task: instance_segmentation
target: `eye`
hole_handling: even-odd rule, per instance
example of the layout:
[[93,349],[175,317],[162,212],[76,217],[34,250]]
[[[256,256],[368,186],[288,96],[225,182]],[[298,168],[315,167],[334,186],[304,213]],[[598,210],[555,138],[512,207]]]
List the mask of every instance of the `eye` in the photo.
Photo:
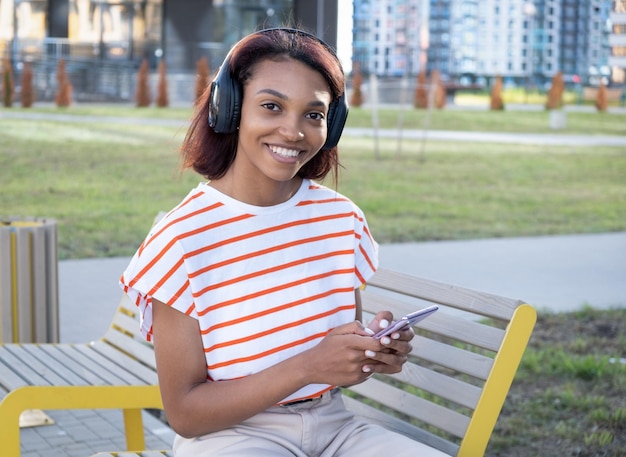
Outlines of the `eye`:
[[324,120],[325,116],[323,113],[319,112],[311,112],[306,115],[306,117],[313,120],[320,121]]
[[280,108],[278,104],[271,102],[266,102],[268,103],[263,103],[261,106],[271,111],[278,111]]

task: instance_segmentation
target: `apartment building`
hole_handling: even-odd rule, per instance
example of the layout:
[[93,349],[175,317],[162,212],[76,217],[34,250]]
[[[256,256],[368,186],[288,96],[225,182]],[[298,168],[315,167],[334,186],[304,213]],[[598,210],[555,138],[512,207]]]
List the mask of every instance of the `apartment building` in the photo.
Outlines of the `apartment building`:
[[410,1],[404,0],[354,0],[353,31],[353,61],[358,62],[362,71],[369,74],[374,73],[380,76],[402,76],[408,74],[416,74],[420,67],[420,58],[425,63],[425,56],[422,56],[425,45],[427,26],[425,22],[427,15],[425,8],[427,1],[419,0]]
[[613,6],[609,20],[610,33],[608,38],[611,51],[608,61],[608,64],[611,69],[611,77],[613,81],[619,84],[626,84],[626,0],[613,1]]
[[[564,73],[568,82],[594,85],[620,73],[610,69],[609,59],[611,48],[609,37],[611,20],[617,24],[614,29],[623,30],[624,13],[612,12],[612,3],[605,0],[399,0],[377,1],[355,0],[354,23],[354,54],[363,67],[382,76],[407,71],[412,74],[420,71],[420,62],[424,63],[428,71],[437,70],[451,81],[461,84],[484,83],[495,76],[502,75],[507,83],[541,86],[560,70]],[[402,53],[412,65],[393,66]],[[412,35],[403,32],[406,23],[415,30]],[[610,42],[622,42],[616,32]],[[409,37],[416,40],[413,45],[401,40]],[[416,58],[420,51],[425,52],[428,59]],[[613,8],[624,8],[624,1],[619,1]],[[611,56],[614,63],[618,56]]]

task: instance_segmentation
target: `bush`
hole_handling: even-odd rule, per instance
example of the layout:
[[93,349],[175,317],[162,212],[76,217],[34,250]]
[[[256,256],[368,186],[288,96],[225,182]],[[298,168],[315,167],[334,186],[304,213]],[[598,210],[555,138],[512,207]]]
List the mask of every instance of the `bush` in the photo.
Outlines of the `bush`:
[[417,79],[417,85],[415,90],[414,101],[414,107],[420,109],[424,109],[428,108],[428,93],[426,79],[426,74],[424,70],[419,72]]
[[563,75],[560,70],[556,75],[553,76],[551,86],[547,94],[546,109],[551,110],[556,109],[560,109],[563,105],[563,98],[564,86]]
[[210,69],[207,58],[203,57],[197,61],[196,65],[197,77],[196,75],[195,93],[194,104],[198,102],[204,92],[207,88],[210,82]]
[[504,105],[502,95],[502,88],[503,84],[501,75],[495,78],[494,84],[491,91],[490,100],[490,110],[504,110]]
[[136,103],[136,107],[146,107],[150,106],[151,102],[151,97],[149,85],[149,74],[148,61],[144,58],[139,68],[137,76]]
[[165,60],[161,60],[159,67],[159,78],[157,94],[156,105],[159,107],[169,107],[169,101],[167,83],[167,69]]
[[608,107],[608,102],[606,86],[601,82],[600,83],[597,93],[595,104],[596,109],[601,112],[606,112]]
[[349,103],[351,106],[358,107],[362,106],[363,102],[363,94],[361,89],[363,81],[363,77],[360,68],[360,64],[354,61],[353,66],[352,84],[353,88]]
[[66,70],[66,65],[64,59],[59,59],[57,66],[57,93],[55,97],[55,103],[57,107],[65,107],[70,106],[71,102],[72,90],[73,89],[68,77]]
[[439,109],[443,109],[446,104],[446,96],[445,89],[441,81],[441,78],[439,70],[433,70],[431,74],[431,89],[434,90],[434,104],[435,108]]
[[21,106],[25,108],[33,107],[32,106],[35,100],[35,92],[33,86],[33,77],[32,64],[29,62],[25,62],[24,65],[21,77],[21,91],[20,96]]
[[3,60],[2,71],[2,96],[3,106],[7,107],[11,107],[13,100],[14,88],[12,72],[12,66],[10,61],[7,57]]

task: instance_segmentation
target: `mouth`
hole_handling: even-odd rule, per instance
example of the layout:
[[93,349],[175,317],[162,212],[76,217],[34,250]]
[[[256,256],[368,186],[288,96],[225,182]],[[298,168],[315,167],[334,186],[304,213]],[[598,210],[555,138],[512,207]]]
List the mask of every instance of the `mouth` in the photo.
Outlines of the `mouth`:
[[278,146],[268,145],[269,149],[275,154],[281,157],[289,159],[297,157],[300,153],[300,151],[298,150],[281,147]]

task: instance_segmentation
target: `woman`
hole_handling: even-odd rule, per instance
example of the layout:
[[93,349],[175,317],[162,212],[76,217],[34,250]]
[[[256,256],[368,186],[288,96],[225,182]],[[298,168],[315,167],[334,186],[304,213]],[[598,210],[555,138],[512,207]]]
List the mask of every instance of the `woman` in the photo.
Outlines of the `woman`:
[[380,451],[399,455],[443,455],[436,451],[379,427],[355,420],[343,405],[338,387],[361,383],[374,373],[398,373],[411,349],[412,331],[408,330],[377,340],[370,336],[393,319],[390,312],[379,313],[368,328],[362,326],[359,289],[377,268],[377,247],[360,209],[344,196],[315,182],[338,168],[337,145],[347,114],[344,94],[345,80],[338,58],[328,46],[307,32],[291,29],[268,29],[249,35],[234,46],[199,104],[181,150],[184,164],[207,178],[159,222],[143,243],[120,279],[124,289],[142,310],[142,333],[154,342],[161,392],[168,420],[177,434],[174,446],[176,456],[374,455]]

